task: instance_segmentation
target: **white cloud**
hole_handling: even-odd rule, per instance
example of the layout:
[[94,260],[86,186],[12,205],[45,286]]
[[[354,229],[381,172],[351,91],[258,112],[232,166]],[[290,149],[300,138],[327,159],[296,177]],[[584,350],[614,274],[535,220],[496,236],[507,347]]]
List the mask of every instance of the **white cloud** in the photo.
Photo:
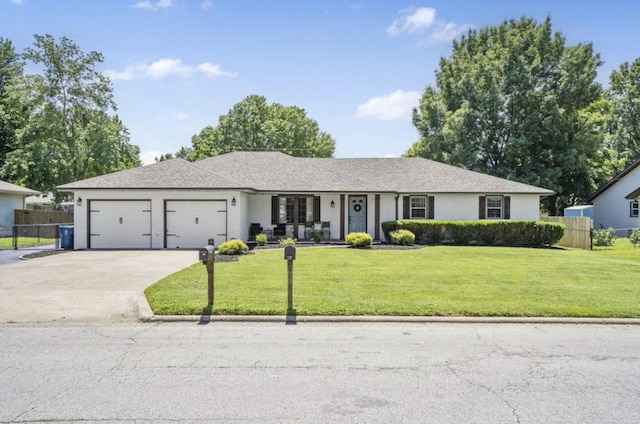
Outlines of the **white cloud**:
[[404,9],[399,12],[400,17],[392,22],[392,23],[387,29],[387,33],[392,36],[398,35],[404,32],[412,33],[423,30],[431,26],[435,22],[436,12],[436,8],[426,7],[422,7],[420,8],[412,8]]
[[143,165],[147,165],[156,163],[154,158],[159,157],[165,154],[163,152],[155,151],[147,151],[145,152],[141,152],[140,157],[141,161]]
[[447,42],[451,41],[455,39],[460,35],[468,31],[473,28],[473,25],[467,24],[461,24],[461,25],[453,23],[438,22],[434,30],[430,33],[428,37],[428,41],[435,43],[440,42]]
[[200,3],[200,7],[204,10],[208,10],[209,9],[213,6],[213,2],[210,0],[205,0]]
[[12,0],[10,1],[14,4],[23,4],[23,0]]
[[397,90],[392,93],[372,98],[357,107],[356,113],[357,117],[372,117],[383,120],[393,120],[406,119],[410,118],[414,107],[418,106],[421,95],[420,91],[409,91]]
[[235,77],[237,73],[228,72],[221,69],[220,65],[208,62],[206,62],[197,66],[197,70],[204,74],[208,76],[222,76]]
[[144,1],[140,1],[133,4],[130,8],[136,8],[149,10],[154,11],[162,9],[166,9],[172,6],[172,0],[159,0],[155,2],[146,0]]
[[177,112],[172,115],[175,120],[183,121],[188,119],[189,117],[189,115],[185,113],[181,112]]
[[224,71],[219,65],[208,62],[195,66],[184,64],[180,59],[164,58],[149,64],[137,64],[131,65],[121,71],[109,70],[104,71],[104,75],[113,80],[131,80],[135,78],[146,78],[159,79],[171,75],[176,75],[184,77],[191,77],[195,70],[207,76],[216,77],[236,77],[235,73]]

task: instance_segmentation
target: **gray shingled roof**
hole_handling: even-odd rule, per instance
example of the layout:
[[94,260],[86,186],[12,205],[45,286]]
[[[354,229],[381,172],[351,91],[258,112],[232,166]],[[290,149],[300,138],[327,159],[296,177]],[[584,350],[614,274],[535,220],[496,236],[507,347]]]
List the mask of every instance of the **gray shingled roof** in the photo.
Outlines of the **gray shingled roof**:
[[29,195],[36,194],[40,192],[31,189],[10,183],[0,180],[0,193],[9,193]]
[[196,188],[247,189],[268,192],[364,192],[417,193],[519,193],[550,195],[553,191],[475,172],[421,158],[365,158],[347,159],[325,158],[298,158],[275,152],[233,152],[191,163],[178,159],[67,184],[58,188],[69,190],[85,188]]

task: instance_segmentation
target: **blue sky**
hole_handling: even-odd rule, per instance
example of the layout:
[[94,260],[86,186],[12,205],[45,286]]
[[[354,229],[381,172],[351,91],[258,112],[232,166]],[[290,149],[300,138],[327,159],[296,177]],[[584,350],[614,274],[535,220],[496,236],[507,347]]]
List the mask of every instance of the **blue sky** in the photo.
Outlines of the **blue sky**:
[[336,139],[335,157],[371,157],[400,156],[418,137],[411,121],[411,112],[425,87],[433,84],[440,57],[451,55],[451,40],[470,29],[499,24],[506,19],[528,16],[540,21],[551,15],[553,27],[566,37],[568,44],[591,42],[606,64],[600,68],[598,80],[606,86],[610,72],[622,63],[640,58],[640,4],[630,0],[593,1],[588,0],[482,1],[281,0],[0,0],[0,37],[11,40],[18,51],[32,45],[34,33],[69,37],[84,51],[97,50],[105,56],[99,69],[111,78],[119,116],[129,129],[132,143],[140,146],[144,163],[153,162],[153,157],[191,144],[191,137],[207,125],[217,125],[218,117],[251,93],[265,96],[268,102],[302,107],[318,125]]

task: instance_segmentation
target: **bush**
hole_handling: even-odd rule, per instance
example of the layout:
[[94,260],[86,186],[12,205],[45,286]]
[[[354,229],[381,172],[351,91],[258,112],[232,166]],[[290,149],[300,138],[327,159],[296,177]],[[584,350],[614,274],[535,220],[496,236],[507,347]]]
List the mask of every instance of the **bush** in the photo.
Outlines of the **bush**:
[[398,245],[410,245],[414,244],[415,239],[415,235],[411,231],[403,229],[399,229],[390,233],[390,240],[391,244]]
[[249,250],[247,245],[239,239],[232,239],[219,244],[217,252],[221,255],[239,255],[246,254]]
[[279,245],[282,246],[295,245],[296,243],[294,239],[289,237],[284,237],[286,238],[281,238],[279,241]]
[[371,246],[372,242],[372,238],[368,233],[364,232],[352,232],[347,235],[345,239],[346,243],[351,247],[358,248],[367,248]]
[[634,249],[638,243],[639,241],[640,243],[640,230],[638,229],[634,229],[629,235],[630,242],[634,245]]
[[615,230],[611,227],[607,229],[602,228],[593,232],[593,244],[597,246],[610,246],[614,244],[616,238],[616,234]]
[[256,241],[260,247],[265,245],[267,241],[267,237],[266,234],[262,233],[256,235]]
[[391,241],[391,233],[401,229],[411,231],[415,236],[415,243],[420,244],[437,244],[446,242],[460,245],[475,244],[521,246],[532,247],[550,246],[558,242],[564,234],[564,225],[559,223],[534,221],[498,220],[399,220],[382,222],[382,228],[387,240]]

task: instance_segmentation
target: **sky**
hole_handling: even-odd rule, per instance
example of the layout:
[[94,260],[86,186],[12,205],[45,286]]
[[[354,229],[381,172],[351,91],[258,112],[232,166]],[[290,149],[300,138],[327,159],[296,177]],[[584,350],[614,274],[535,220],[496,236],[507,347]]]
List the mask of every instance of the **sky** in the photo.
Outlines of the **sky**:
[[[605,63],[599,68],[598,81],[606,87],[611,71],[640,57],[640,2],[629,0],[522,0],[441,0],[435,1],[325,0],[0,0],[0,37],[10,40],[18,52],[34,44],[33,34],[70,38],[83,52],[98,51],[105,57],[97,68],[111,79],[118,115],[129,130],[132,143],[140,147],[143,164],[153,163],[156,156],[191,146],[191,137],[207,126],[217,126],[218,118],[250,94],[266,96],[267,102],[300,107],[336,140],[335,158],[401,156],[419,138],[410,116],[426,86],[434,86],[440,58],[451,55],[452,41],[468,31],[526,16],[541,22],[550,15],[554,31],[562,32],[569,45],[591,42]],[[39,71],[26,67],[27,74]]]

